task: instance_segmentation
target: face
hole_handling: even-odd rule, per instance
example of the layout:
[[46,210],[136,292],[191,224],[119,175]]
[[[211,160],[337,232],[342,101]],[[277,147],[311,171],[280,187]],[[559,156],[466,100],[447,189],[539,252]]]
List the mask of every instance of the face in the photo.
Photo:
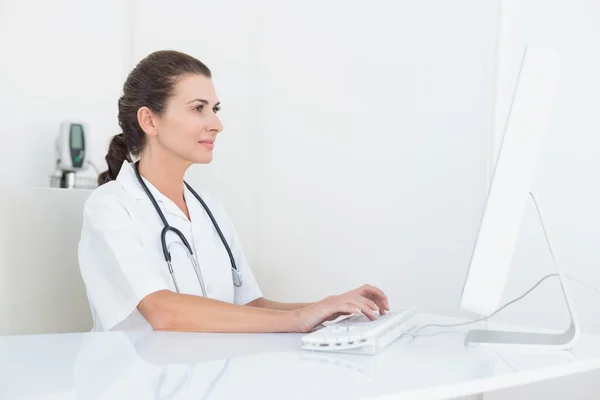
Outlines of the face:
[[176,84],[173,93],[161,115],[152,115],[152,121],[154,127],[148,138],[153,146],[157,145],[190,164],[198,163],[203,164],[211,162],[216,138],[223,128],[219,119],[216,114],[221,108],[211,79],[201,75],[190,75],[179,79]]

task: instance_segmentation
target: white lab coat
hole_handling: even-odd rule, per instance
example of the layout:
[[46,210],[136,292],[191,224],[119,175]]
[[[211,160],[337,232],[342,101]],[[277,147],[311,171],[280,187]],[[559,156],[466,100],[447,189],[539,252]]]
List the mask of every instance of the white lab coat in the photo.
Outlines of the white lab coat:
[[[160,238],[163,225],[158,214],[138,181],[132,164],[124,162],[116,180],[102,185],[91,194],[84,206],[83,224],[79,246],[79,263],[94,321],[93,331],[153,329],[137,309],[139,302],[146,296],[158,290],[175,290],[162,250]],[[184,194],[190,216],[190,221],[172,201],[158,191],[149,181],[144,180],[169,223],[183,233],[192,247],[202,273],[208,297],[230,303],[245,304],[262,296],[260,289],[245,258],[233,225],[221,205],[204,192],[195,189],[209,207],[229,245],[242,276],[242,287],[234,287],[230,259],[207,213],[190,191],[186,188]],[[168,233],[166,239],[171,252],[173,269],[181,293],[203,296],[202,291],[192,264],[180,239],[174,233]]]

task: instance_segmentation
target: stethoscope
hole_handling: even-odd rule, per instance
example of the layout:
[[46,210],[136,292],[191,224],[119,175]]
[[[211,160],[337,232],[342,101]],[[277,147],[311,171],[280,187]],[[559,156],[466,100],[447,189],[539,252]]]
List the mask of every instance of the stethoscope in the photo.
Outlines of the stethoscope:
[[[152,194],[143,180],[139,172],[139,162],[136,162],[134,168],[138,180],[157,212],[164,226],[161,233],[161,242],[163,254],[166,262],[176,290],[179,294],[179,287],[173,269],[171,261],[171,255],[166,243],[166,234],[170,231],[176,234],[181,240],[186,249],[193,266],[202,290],[203,296],[207,297],[206,290],[200,269],[191,247],[189,243],[181,231],[170,225],[161,210]],[[215,219],[209,208],[199,195],[188,183],[184,181],[186,187],[202,205],[210,218],[229,256],[231,264],[233,281],[234,285],[239,288],[242,284],[242,276],[236,265],[235,261],[230,248]]]

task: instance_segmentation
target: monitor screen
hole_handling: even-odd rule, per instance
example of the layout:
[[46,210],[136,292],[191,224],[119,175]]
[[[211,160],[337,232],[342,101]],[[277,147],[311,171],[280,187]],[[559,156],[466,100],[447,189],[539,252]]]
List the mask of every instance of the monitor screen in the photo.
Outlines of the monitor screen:
[[81,150],[83,149],[84,142],[83,137],[83,129],[82,125],[78,124],[72,124],[70,128],[70,145],[72,149]]

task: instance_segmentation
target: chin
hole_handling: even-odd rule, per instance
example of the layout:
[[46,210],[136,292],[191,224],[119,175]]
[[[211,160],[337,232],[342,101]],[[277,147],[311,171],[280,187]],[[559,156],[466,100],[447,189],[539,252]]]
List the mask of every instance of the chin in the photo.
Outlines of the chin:
[[213,159],[212,154],[208,155],[204,154],[204,155],[194,157],[190,159],[191,162],[195,164],[209,164],[212,160]]

